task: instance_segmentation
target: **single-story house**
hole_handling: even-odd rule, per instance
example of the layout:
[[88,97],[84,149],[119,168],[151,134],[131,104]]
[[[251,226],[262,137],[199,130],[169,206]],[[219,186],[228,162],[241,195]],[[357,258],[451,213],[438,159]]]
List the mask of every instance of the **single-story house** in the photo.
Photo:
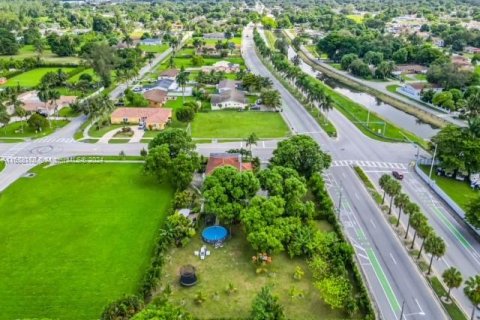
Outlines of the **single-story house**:
[[179,86],[177,82],[175,80],[169,79],[161,79],[155,84],[155,88],[160,90],[168,92],[169,91],[174,91],[178,90]]
[[47,113],[51,115],[56,111],[68,106],[73,103],[77,100],[77,96],[62,96],[54,102],[55,101],[50,101],[47,103],[40,101],[38,95],[38,91],[28,91],[19,95],[18,100],[23,103],[22,108],[28,112],[33,112],[42,111]]
[[402,74],[424,74],[428,71],[428,67],[417,64],[400,64],[395,67],[395,71],[393,72],[399,72]]
[[225,40],[225,33],[217,32],[213,32],[215,33],[204,33],[203,36],[204,39]]
[[437,92],[441,91],[442,89],[441,87],[432,85],[428,83],[424,82],[419,82],[421,83],[412,83],[406,84],[399,88],[399,92],[407,95],[412,97],[416,99],[420,99],[423,91],[431,89]]
[[144,93],[144,97],[149,101],[149,106],[152,107],[162,107],[167,100],[167,92],[163,90],[157,89],[154,89],[147,91]]
[[138,124],[144,127],[149,130],[160,130],[164,129],[166,124],[171,120],[172,114],[172,109],[168,108],[140,108],[135,107],[131,108],[127,107],[122,107],[117,109],[111,114],[110,119],[112,124],[121,124],[125,123],[130,124]]
[[464,47],[464,52],[467,53],[473,54],[478,53],[480,53],[480,48],[475,47],[471,46],[468,46]]
[[221,80],[217,85],[218,92],[220,93],[231,90],[236,90],[240,82],[241,81],[238,81],[226,79],[227,80]]
[[202,67],[202,72],[210,72],[213,70],[217,72],[234,73],[239,72],[240,68],[239,64],[235,64],[227,61],[222,60],[217,62],[211,66],[206,66]]
[[205,172],[207,176],[212,173],[216,168],[227,166],[231,166],[235,168],[240,171],[250,171],[253,169],[251,163],[247,162],[243,162],[241,154],[235,153],[212,153],[209,158],[207,164]]
[[244,109],[248,105],[246,97],[244,92],[236,90],[227,90],[220,93],[211,95],[211,106],[212,110],[231,109]]
[[473,69],[473,65],[471,63],[470,59],[464,56],[458,55],[452,55],[451,59],[452,63],[460,69]]
[[160,45],[162,44],[162,40],[158,38],[147,38],[140,41],[141,46],[142,45],[150,45],[148,46]]
[[167,69],[160,74],[158,78],[159,80],[164,79],[168,79],[175,80],[179,73],[180,73],[178,69]]

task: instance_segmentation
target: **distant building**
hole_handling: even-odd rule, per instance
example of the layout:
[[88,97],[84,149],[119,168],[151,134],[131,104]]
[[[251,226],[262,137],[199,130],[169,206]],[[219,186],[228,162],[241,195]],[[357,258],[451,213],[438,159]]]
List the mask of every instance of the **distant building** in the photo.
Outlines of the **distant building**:
[[239,64],[235,64],[227,61],[222,61],[217,62],[211,66],[206,66],[202,67],[202,71],[205,72],[211,72],[212,70],[217,72],[234,73],[239,72],[240,68]]
[[460,69],[473,69],[473,65],[471,63],[470,59],[464,56],[458,55],[452,55],[451,60],[452,63]]
[[149,101],[149,106],[154,108],[161,107],[163,106],[167,99],[167,92],[164,90],[157,89],[154,89],[147,91],[144,93],[144,97]]
[[414,83],[406,84],[398,89],[400,93],[402,93],[416,99],[420,99],[423,91],[431,89],[437,92],[441,91],[443,89],[442,88],[438,86],[434,86],[428,83],[424,82],[422,83]]
[[138,124],[144,127],[149,130],[160,130],[164,129],[167,123],[171,120],[172,114],[172,109],[166,108],[141,108],[137,107],[131,108],[124,107],[120,108],[117,108],[111,115],[110,119],[112,124]]
[[77,96],[62,96],[54,102],[55,101],[50,101],[47,103],[40,101],[38,95],[38,91],[30,91],[22,93],[18,96],[18,100],[22,102],[22,108],[28,112],[34,112],[41,111],[50,115],[63,108],[68,106],[73,103],[77,100]]
[[230,90],[236,90],[238,85],[242,82],[239,81],[231,80],[226,79],[228,80],[222,80],[218,83],[217,88],[219,93],[221,93]]
[[221,167],[230,166],[235,168],[239,171],[250,171],[253,169],[251,163],[247,162],[243,162],[241,154],[231,153],[211,153],[207,164],[205,173],[208,175],[212,173],[216,169]]
[[471,46],[467,46],[464,48],[464,52],[467,53],[471,54],[480,53],[480,48],[475,47]]
[[225,40],[225,33],[217,32],[213,33],[204,33],[203,36],[204,39]]
[[398,65],[395,67],[395,71],[397,71],[401,73],[402,74],[425,74],[428,70],[429,69],[425,66],[420,65],[416,64],[400,64],[402,65]]
[[160,45],[162,44],[162,40],[158,38],[148,38],[140,41],[140,44],[143,45],[150,45],[148,46]]

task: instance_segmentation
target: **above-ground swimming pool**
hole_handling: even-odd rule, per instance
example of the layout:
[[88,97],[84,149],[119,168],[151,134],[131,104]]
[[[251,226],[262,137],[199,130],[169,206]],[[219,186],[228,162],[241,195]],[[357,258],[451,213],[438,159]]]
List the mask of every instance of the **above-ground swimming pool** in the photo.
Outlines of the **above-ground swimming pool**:
[[218,242],[222,242],[226,240],[228,233],[227,229],[221,226],[212,226],[205,228],[202,233],[202,239],[207,243],[213,244]]

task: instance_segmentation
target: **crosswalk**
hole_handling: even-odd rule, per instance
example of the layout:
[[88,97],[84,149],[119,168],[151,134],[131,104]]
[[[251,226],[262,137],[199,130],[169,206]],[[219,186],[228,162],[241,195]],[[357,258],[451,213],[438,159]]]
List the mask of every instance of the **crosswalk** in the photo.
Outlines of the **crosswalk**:
[[47,137],[38,139],[32,141],[32,143],[36,144],[43,143],[71,143],[75,142],[75,139],[71,138],[64,138],[50,137]]
[[403,169],[403,170],[407,169],[407,164],[402,163],[388,162],[371,161],[353,160],[334,160],[336,161],[332,161],[332,167],[358,166],[362,167],[379,168],[384,169],[382,168],[391,169]]

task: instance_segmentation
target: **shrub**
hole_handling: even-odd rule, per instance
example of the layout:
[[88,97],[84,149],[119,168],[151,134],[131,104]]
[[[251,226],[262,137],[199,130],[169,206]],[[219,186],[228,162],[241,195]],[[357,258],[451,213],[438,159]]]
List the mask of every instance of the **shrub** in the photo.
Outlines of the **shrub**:
[[35,131],[41,131],[49,126],[49,122],[48,121],[45,117],[40,115],[37,113],[33,113],[29,119],[28,118],[27,123],[31,129],[32,128]]

